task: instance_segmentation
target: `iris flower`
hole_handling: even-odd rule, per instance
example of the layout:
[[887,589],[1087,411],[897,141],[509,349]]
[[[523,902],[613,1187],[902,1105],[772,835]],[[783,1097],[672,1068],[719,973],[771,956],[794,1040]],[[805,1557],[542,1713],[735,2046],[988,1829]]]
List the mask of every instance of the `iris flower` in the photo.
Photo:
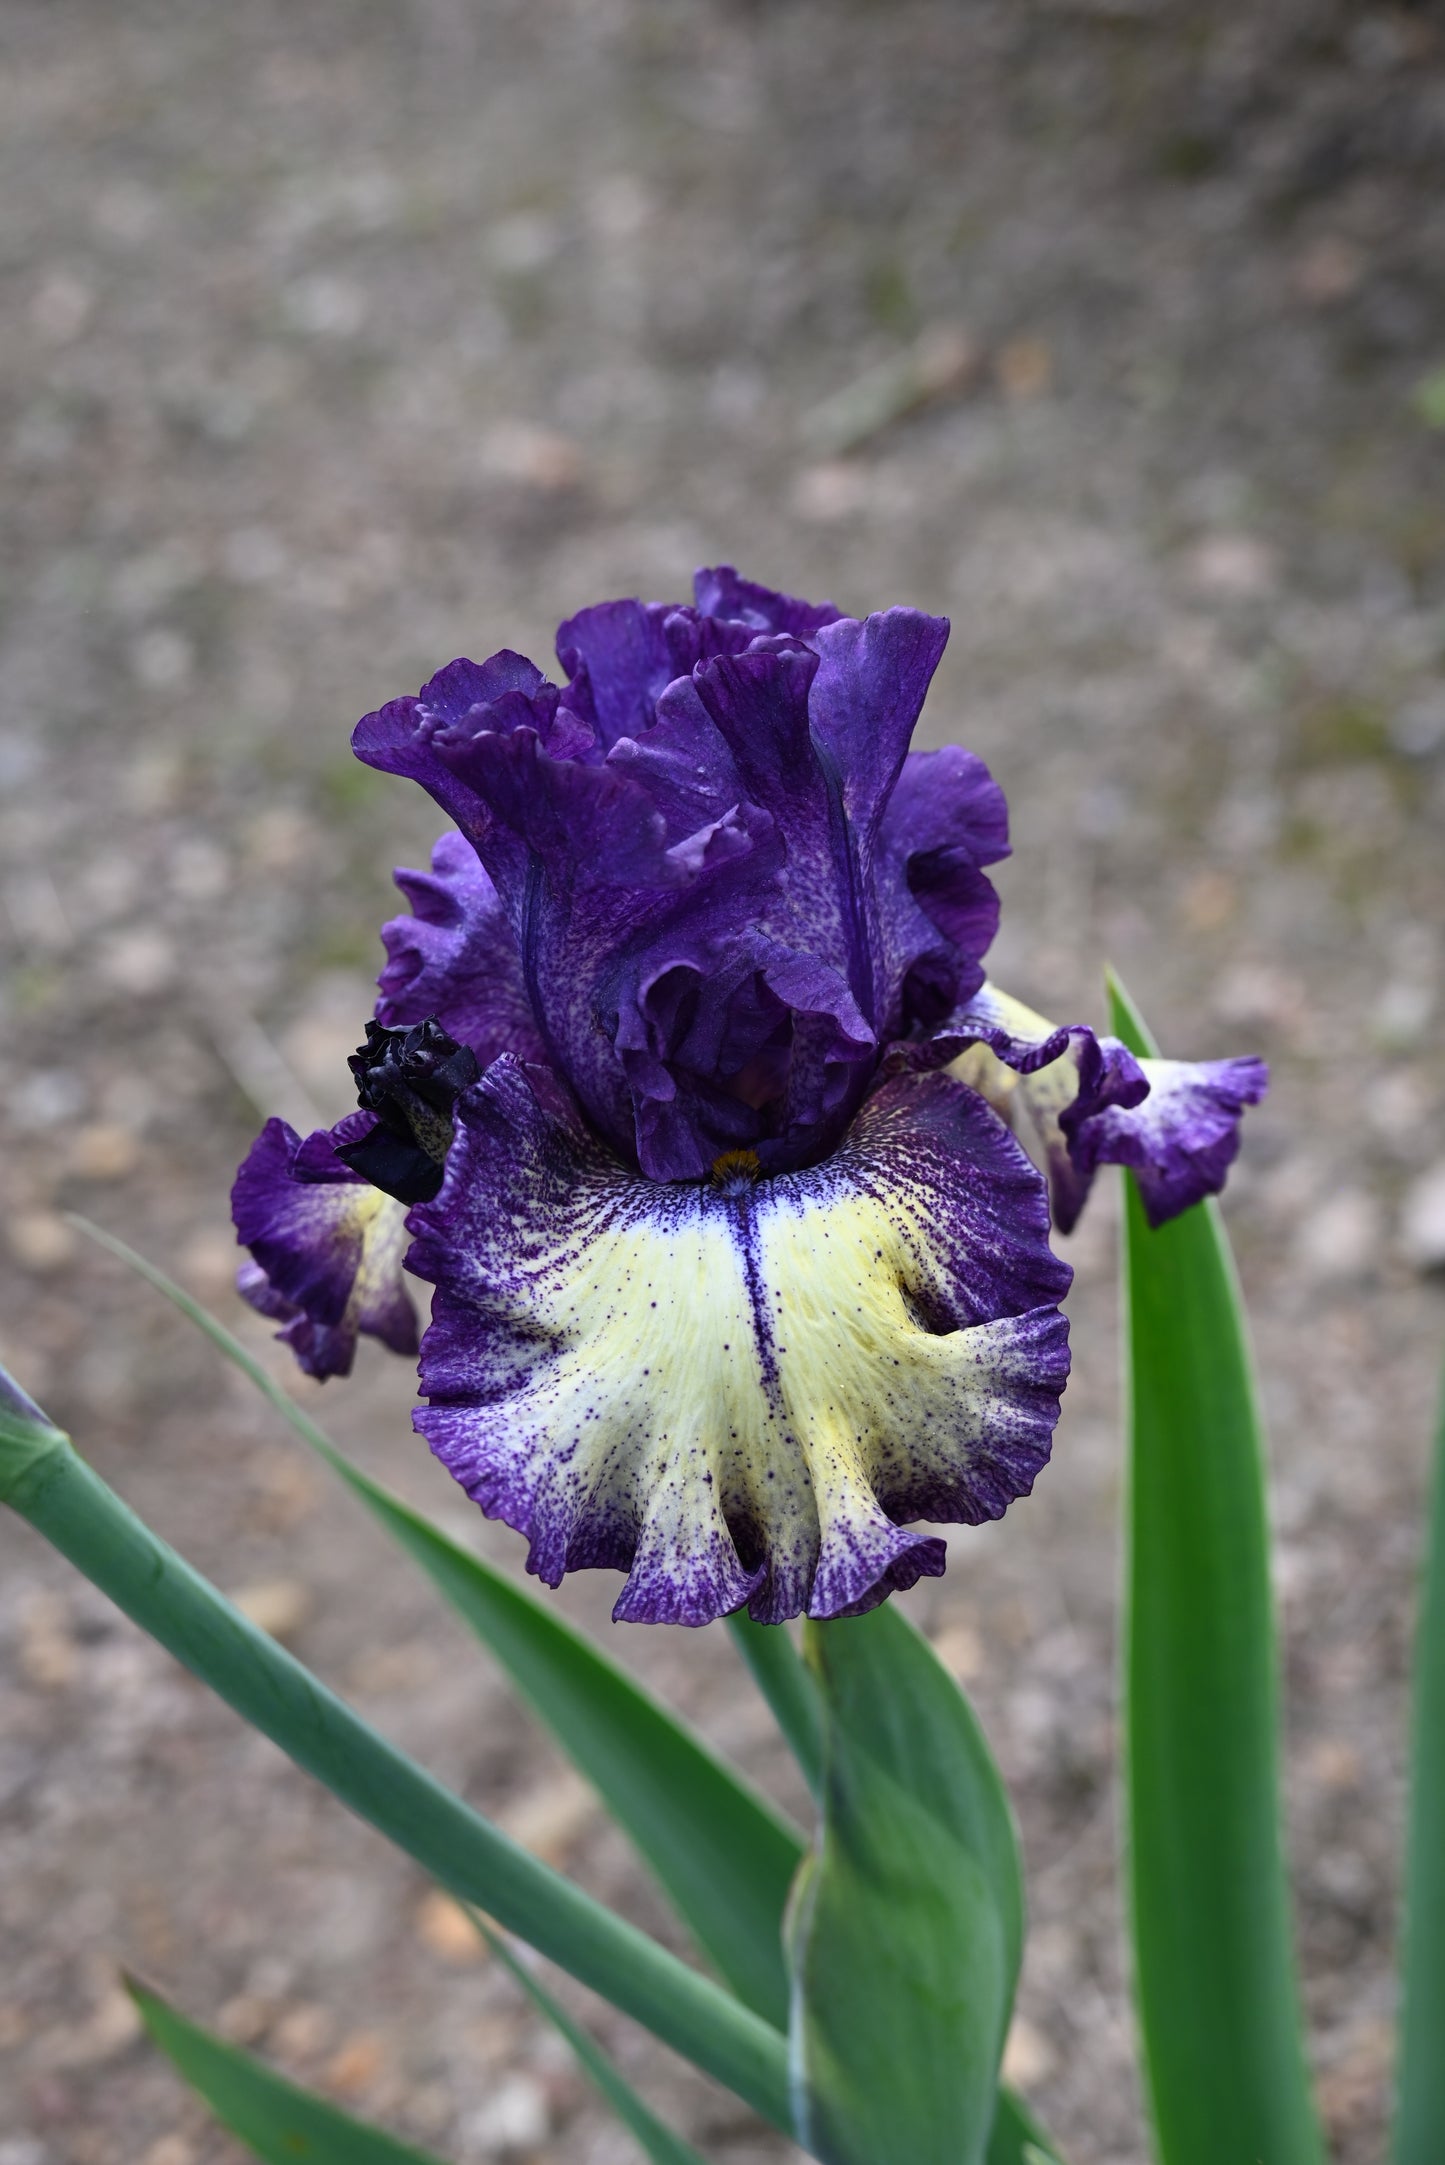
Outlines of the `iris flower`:
[[1073,1225],[1100,1163],[1130,1165],[1156,1223],[1220,1187],[1266,1073],[1258,1061],[1149,1062],[1080,1025],[1055,1027],[985,981],[983,962],[999,913],[987,868],[1008,854],[1006,802],[981,760],[962,748],[908,749],[949,625],[904,607],[860,620],[756,586],[726,567],[698,574],[693,607],[613,601],[580,612],[558,632],[559,683],[513,651],[449,664],[421,690],[362,719],[352,743],[366,764],[422,783],[452,821],[427,870],[397,873],[412,913],[387,925],[377,1014],[354,1061],[361,1109],[305,1142],[273,1119],[240,1169],[234,1197],[246,1292],[316,1377],[348,1370],[359,1331],[412,1353],[417,1325],[403,1270],[434,1287],[415,1424],[480,1508],[526,1536],[529,1568],[549,1584],[586,1565],[625,1572],[616,1618],[698,1625],[745,1606],[761,1621],[856,1614],[944,1567],[944,1542],[915,1523],[991,1521],[1028,1490],[1048,1456],[1069,1361],[1062,1301],[1071,1277],[1048,1237]]

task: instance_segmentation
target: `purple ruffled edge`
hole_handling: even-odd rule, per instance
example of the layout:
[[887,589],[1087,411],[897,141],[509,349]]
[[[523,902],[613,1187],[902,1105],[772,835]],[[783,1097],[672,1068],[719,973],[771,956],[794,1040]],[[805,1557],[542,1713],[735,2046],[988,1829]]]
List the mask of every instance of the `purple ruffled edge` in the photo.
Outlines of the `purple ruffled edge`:
[[1029,1104],[1029,1082],[1067,1057],[1076,1065],[1077,1085],[1073,1098],[1057,1110],[1057,1123],[1064,1149],[1046,1151],[1054,1221],[1061,1234],[1073,1231],[1100,1164],[1120,1164],[1134,1173],[1150,1224],[1157,1228],[1210,1194],[1220,1193],[1239,1149],[1243,1110],[1263,1099],[1268,1087],[1268,1065],[1253,1055],[1202,1063],[1137,1058],[1118,1038],[1098,1035],[1085,1025],[1044,1026],[1048,1034],[1028,1037],[1008,1029],[989,986],[934,1036],[923,1058],[951,1061],[980,1044],[1021,1078],[1015,1089]]
[[337,1145],[357,1140],[375,1125],[373,1115],[358,1111],[332,1129],[315,1131],[304,1140],[283,1119],[269,1119],[238,1171],[230,1200],[239,1243],[251,1250],[251,1260],[240,1267],[236,1288],[253,1309],[284,1326],[276,1335],[291,1348],[304,1371],[319,1380],[351,1371],[359,1333],[374,1336],[399,1355],[416,1356],[419,1343],[417,1316],[401,1272],[407,1243],[399,1208],[339,1159]]

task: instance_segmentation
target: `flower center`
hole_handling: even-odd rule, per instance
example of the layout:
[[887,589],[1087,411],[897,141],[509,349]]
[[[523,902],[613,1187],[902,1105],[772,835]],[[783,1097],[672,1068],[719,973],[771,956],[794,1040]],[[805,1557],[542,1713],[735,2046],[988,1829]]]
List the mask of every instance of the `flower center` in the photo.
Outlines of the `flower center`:
[[710,1178],[726,1199],[737,1199],[747,1194],[761,1175],[761,1165],[756,1152],[751,1149],[734,1149],[721,1154],[713,1161]]

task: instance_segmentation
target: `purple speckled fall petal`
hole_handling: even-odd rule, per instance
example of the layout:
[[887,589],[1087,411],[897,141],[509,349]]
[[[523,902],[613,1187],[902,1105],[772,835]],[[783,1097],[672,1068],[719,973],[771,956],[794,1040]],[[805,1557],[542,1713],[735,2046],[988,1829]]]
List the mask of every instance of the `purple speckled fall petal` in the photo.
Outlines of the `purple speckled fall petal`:
[[412,1268],[437,1287],[421,1363],[429,1406],[415,1417],[437,1453],[480,1506],[527,1536],[529,1568],[554,1585],[568,1569],[604,1564],[627,1572],[617,1618],[702,1624],[745,1603],[763,1620],[855,1613],[944,1565],[942,1542],[905,1524],[917,1518],[973,1523],[1000,1515],[1045,1462],[1067,1368],[1066,1325],[1057,1308],[1070,1274],[1048,1251],[1044,1187],[1017,1144],[975,1093],[940,1075],[895,1077],[867,1104],[826,1164],[768,1178],[745,1155],[709,1183],[661,1184],[638,1178],[589,1134],[551,1074],[504,1057],[462,1098],[442,1192],[411,1212]]
[[279,1335],[291,1346],[304,1370],[318,1378],[350,1372],[359,1332],[375,1336],[395,1352],[410,1355],[417,1351],[417,1318],[401,1272],[408,1242],[403,1206],[362,1179],[336,1155],[336,1146],[357,1140],[375,1124],[371,1115],[357,1112],[329,1131],[316,1131],[304,1141],[283,1120],[269,1120],[237,1173],[231,1199],[238,1240],[253,1256],[238,1273],[238,1289],[254,1308],[285,1326]]

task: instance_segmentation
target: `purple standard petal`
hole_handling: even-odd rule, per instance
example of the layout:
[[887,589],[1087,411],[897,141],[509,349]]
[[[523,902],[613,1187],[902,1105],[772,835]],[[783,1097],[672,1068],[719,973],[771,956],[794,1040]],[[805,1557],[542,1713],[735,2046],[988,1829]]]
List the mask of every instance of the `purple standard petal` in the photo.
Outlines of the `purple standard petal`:
[[483,1068],[503,1050],[527,1059],[543,1058],[543,1047],[523,978],[520,952],[495,887],[468,839],[450,830],[434,844],[429,872],[400,869],[394,875],[414,914],[389,921],[380,933],[389,958],[379,980],[378,1020],[390,1028],[435,1017],[452,1037],[471,1048]]
[[375,1336],[397,1353],[417,1352],[417,1319],[401,1273],[407,1244],[403,1206],[362,1179],[337,1154],[338,1146],[357,1143],[376,1126],[373,1115],[358,1111],[330,1131],[316,1131],[304,1141],[279,1118],[268,1121],[237,1174],[231,1197],[238,1241],[251,1250],[253,1261],[241,1267],[237,1288],[254,1308],[286,1326],[279,1335],[292,1347],[306,1372],[318,1378],[350,1372],[359,1332]]
[[619,739],[651,729],[661,695],[670,683],[688,677],[698,662],[718,652],[740,652],[756,634],[756,625],[718,621],[691,607],[621,600],[599,604],[578,613],[560,627],[556,642],[559,661],[570,679],[567,702],[591,718],[603,748],[610,750]]
[[[723,1148],[754,1147],[767,1170],[797,1169],[839,1141],[875,1077],[881,1046],[953,1010],[976,989],[997,906],[981,868],[1006,848],[1001,797],[976,761],[939,753],[926,782],[905,748],[948,631],[945,621],[895,609],[859,622],[741,580],[729,567],[699,575],[697,609],[621,600],[578,613],[558,633],[568,684],[558,688],[515,653],[449,665],[413,700],[396,701],[359,724],[354,743],[363,760],[420,780],[459,822],[494,888],[462,893],[455,849],[427,875],[407,875],[419,925],[390,925],[382,1014],[402,1021],[430,1012],[484,1058],[507,1045],[563,1075],[597,1133],[654,1179],[699,1178]],[[490,945],[498,958],[494,983],[483,962]],[[498,919],[515,939],[515,970]]]
[[756,584],[740,577],[732,565],[697,570],[694,576],[694,591],[698,610],[706,616],[746,624],[752,632],[781,633],[807,639],[822,626],[837,621],[841,613],[830,603],[813,604]]
[[1151,1223],[1158,1225],[1221,1187],[1237,1152],[1242,1109],[1264,1096],[1268,1070],[1256,1059],[1197,1064],[1137,1059],[1118,1039],[1100,1037],[1083,1025],[1057,1027],[992,985],[985,985],[975,999],[937,1031],[934,1046],[952,1057],[949,1072],[979,1091],[1007,1119],[1047,1171],[1055,1223],[1063,1233],[1073,1229],[1099,1164],[1123,1163],[1135,1170]]
[[751,1152],[722,1161],[709,1184],[660,1185],[628,1173],[577,1120],[566,1094],[548,1073],[503,1057],[462,1100],[442,1193],[413,1211],[411,1267],[437,1287],[421,1365],[428,1406],[415,1419],[437,1454],[482,1508],[528,1538],[528,1568],[555,1586],[568,1569],[604,1565],[628,1573],[614,1613],[620,1620],[704,1623],[745,1604],[762,1620],[857,1613],[944,1566],[944,1543],[902,1523],[919,1517],[972,1524],[999,1516],[1046,1462],[1067,1370],[1066,1323],[1057,1308],[1071,1274],[1048,1250],[1044,1186],[1016,1143],[976,1094],[940,1075],[894,1078],[867,1104],[834,1157],[812,1170],[761,1178]]
[[[909,887],[910,843],[883,835],[914,727],[948,635],[947,621],[896,608],[863,620],[835,619],[807,638],[763,634],[742,654],[720,656],[694,670],[695,689],[727,745],[744,791],[775,818],[787,852],[781,900],[768,929],[836,970],[845,980],[880,1042],[903,1028],[902,982],[918,951],[942,947],[938,926],[923,917]],[[965,931],[977,943],[950,973],[943,1013],[982,981],[978,959],[994,927],[992,918]],[[971,802],[953,830],[935,805],[927,847],[936,851],[942,831],[975,863],[974,841],[984,826]]]
[[[452,770],[436,749],[437,735],[464,725],[470,716],[511,696],[534,695],[545,682],[533,663],[505,649],[479,665],[463,658],[454,661],[428,681],[418,696],[396,699],[357,722],[351,741],[354,754],[377,770],[419,781],[474,843],[484,835],[492,836],[494,822],[487,806],[470,786]],[[505,837],[492,837],[498,851],[506,848]]]
[[1005,795],[982,760],[959,746],[909,754],[885,808],[878,839],[876,885],[886,1016],[881,1035],[897,1038],[918,1027],[929,1027],[973,998],[985,980],[982,960],[998,928],[999,897],[983,868],[1010,855]]

